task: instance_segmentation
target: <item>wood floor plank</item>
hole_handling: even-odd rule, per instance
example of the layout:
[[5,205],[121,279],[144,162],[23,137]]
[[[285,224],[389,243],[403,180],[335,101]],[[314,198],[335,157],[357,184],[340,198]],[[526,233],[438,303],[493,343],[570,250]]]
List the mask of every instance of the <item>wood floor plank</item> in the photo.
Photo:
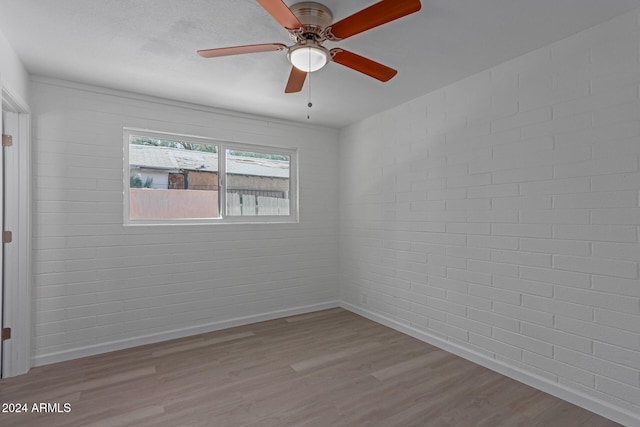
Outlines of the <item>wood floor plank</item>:
[[254,333],[250,331],[249,331],[236,334],[212,338],[200,341],[164,349],[155,350],[151,353],[152,357],[158,357],[200,348],[236,340],[249,337],[254,335]]
[[86,424],[86,427],[123,427],[140,422],[153,416],[164,413],[164,407],[155,405],[142,408],[104,419]]
[[0,426],[5,427],[113,427],[134,426],[139,427],[288,427],[417,426],[452,427],[612,427],[618,424],[403,334],[342,309],[333,309],[228,329],[32,369],[28,374],[0,381],[0,402],[15,403],[59,402],[71,404],[71,413],[0,413]]
[[371,375],[381,381],[388,379],[401,374],[425,367],[431,362],[435,361],[442,358],[447,357],[447,353],[441,350],[437,351],[432,351],[403,362],[401,362],[383,369],[373,372]]
[[361,353],[374,350],[380,347],[382,345],[377,342],[370,342],[351,347],[343,350],[329,352],[323,355],[319,356],[292,364],[291,366],[295,371],[299,372],[338,360]]

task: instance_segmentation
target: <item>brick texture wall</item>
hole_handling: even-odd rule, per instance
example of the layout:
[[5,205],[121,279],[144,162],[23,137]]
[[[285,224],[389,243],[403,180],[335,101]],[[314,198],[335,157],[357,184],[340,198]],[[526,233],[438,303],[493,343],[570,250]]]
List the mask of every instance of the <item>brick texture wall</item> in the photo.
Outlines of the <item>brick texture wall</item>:
[[[36,365],[115,349],[282,315],[289,312],[314,310],[336,302],[337,288],[337,131],[241,115],[36,77],[32,83],[34,204],[34,310],[33,352]],[[215,138],[220,140],[299,148],[300,223],[191,226],[123,226],[123,130],[124,126]]]
[[640,209],[639,205],[640,107],[640,32],[637,10],[353,125],[341,131],[341,163],[340,294],[346,304],[394,325],[407,328],[493,362],[603,404],[640,422]]

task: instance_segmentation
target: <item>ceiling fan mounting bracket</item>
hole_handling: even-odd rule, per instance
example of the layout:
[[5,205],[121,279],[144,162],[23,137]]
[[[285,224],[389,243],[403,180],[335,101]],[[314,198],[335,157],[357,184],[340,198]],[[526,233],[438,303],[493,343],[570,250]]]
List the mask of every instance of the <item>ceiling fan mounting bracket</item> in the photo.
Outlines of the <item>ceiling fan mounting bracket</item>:
[[332,28],[330,25],[323,30],[323,35],[325,40],[327,40],[335,42],[342,40],[341,38],[335,36],[332,32]]

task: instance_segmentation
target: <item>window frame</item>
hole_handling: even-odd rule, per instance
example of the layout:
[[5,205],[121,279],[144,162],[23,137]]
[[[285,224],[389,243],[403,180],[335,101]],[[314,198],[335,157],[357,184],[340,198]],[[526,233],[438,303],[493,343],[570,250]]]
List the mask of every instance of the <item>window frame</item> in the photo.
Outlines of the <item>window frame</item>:
[[[278,223],[299,223],[298,184],[298,149],[220,140],[214,138],[126,127],[123,130],[123,226],[177,225],[247,224]],[[181,218],[153,220],[149,219],[130,219],[130,136],[147,136],[155,139],[176,140],[197,144],[216,145],[218,152],[218,192],[219,218]],[[289,215],[228,216],[226,210],[227,177],[226,172],[226,156],[227,150],[253,152],[289,156]]]

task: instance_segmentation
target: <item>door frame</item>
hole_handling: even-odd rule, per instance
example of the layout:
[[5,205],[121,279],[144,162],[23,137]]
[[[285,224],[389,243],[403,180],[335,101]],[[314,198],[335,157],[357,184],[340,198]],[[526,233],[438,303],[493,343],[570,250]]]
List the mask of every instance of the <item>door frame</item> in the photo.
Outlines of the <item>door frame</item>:
[[[5,323],[4,316],[4,269],[4,244],[0,244],[0,329],[4,328]],[[4,148],[0,152],[0,218],[1,216],[0,223],[4,225]],[[4,365],[3,361],[4,359],[3,355],[4,351],[4,342],[0,337],[0,379],[3,378]],[[0,134],[4,135],[4,106],[0,110]],[[2,93],[2,83],[0,79],[0,93]]]
[[32,282],[31,261],[32,257],[31,244],[32,229],[31,210],[32,193],[31,184],[31,152],[30,111],[28,105],[10,92],[8,88],[1,84],[2,94],[3,132],[13,134],[13,147],[4,148],[4,195],[4,225],[6,230],[12,231],[12,242],[3,245],[3,302],[2,317],[3,327],[11,327],[11,338],[2,343],[2,377],[10,377],[28,372],[32,364],[31,349],[31,296]]

